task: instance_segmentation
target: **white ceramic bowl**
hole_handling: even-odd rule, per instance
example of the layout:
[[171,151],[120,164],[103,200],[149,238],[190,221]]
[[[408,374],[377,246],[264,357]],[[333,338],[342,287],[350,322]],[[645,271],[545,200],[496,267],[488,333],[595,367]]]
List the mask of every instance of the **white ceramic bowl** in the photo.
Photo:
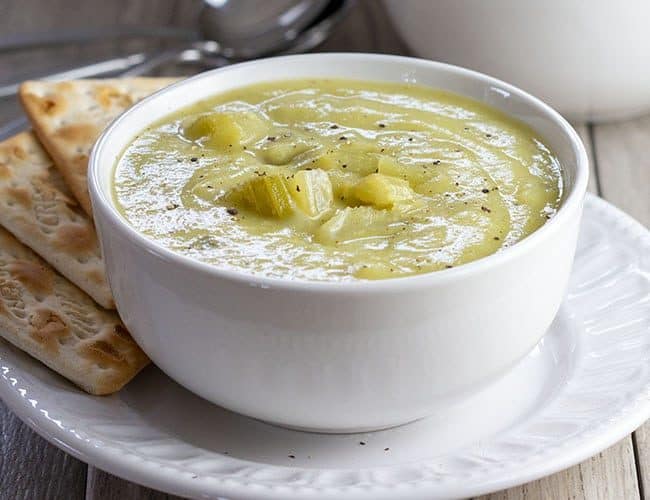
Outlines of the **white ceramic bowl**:
[[644,113],[650,109],[650,33],[647,22],[650,18],[650,3],[646,0],[628,0],[619,6],[610,0],[557,0],[535,1],[509,0],[437,0],[405,2],[394,0],[385,0],[385,4],[399,33],[418,56],[460,65],[504,79],[540,97],[570,119],[581,120],[601,120],[620,119]]
[[[287,426],[320,431],[359,431],[394,426],[422,417],[480,387],[506,371],[537,344],[557,312],[569,276],[588,177],[588,165],[583,145],[570,125],[548,106],[510,85],[469,70],[418,59],[366,54],[314,54],[261,60],[207,72],[174,85],[142,101],[115,121],[97,143],[90,158],[89,183],[94,212],[112,290],[119,312],[137,342],[161,369],[187,388],[213,402],[243,414]],[[121,153],[135,135],[156,120],[195,101],[232,88],[263,81],[308,77],[335,77],[417,83],[451,90],[490,104],[536,128],[560,158],[567,190],[557,215],[532,235],[502,252],[459,267],[425,275],[372,282],[329,283],[262,278],[212,266],[172,252],[134,230],[116,210],[111,194],[114,167]]]

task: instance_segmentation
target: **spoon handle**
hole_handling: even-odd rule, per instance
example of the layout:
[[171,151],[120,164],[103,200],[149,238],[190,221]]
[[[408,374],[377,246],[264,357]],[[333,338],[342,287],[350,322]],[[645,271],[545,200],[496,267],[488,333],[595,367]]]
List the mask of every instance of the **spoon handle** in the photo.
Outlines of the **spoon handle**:
[[[110,76],[117,75],[141,64],[150,56],[144,52],[123,57],[111,59],[79,67],[60,70],[46,75],[38,74],[25,79],[25,80],[34,79],[57,81],[73,79],[87,78],[97,76]],[[21,82],[16,82],[0,86],[0,98],[5,98],[14,96],[18,91]]]
[[83,29],[61,32],[19,34],[0,37],[0,54],[43,48],[51,48],[59,46],[106,42],[110,40],[121,39],[153,38],[192,41],[199,39],[197,31],[160,26],[126,25],[128,26],[113,26],[106,28],[94,28],[90,30]]

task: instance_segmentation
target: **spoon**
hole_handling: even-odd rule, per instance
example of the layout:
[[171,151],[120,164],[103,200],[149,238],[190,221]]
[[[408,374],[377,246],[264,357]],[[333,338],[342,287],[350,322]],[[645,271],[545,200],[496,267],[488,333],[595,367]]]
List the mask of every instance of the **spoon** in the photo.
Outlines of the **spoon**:
[[[205,0],[199,19],[200,32],[196,34],[196,41],[188,44],[187,40],[193,38],[191,31],[165,32],[166,37],[183,41],[187,45],[152,53],[134,54],[75,68],[56,71],[47,75],[35,75],[24,79],[60,80],[98,76],[132,76],[145,74],[167,63],[183,63],[201,64],[206,67],[218,67],[232,63],[265,56],[304,52],[323,42],[329,35],[333,27],[347,14],[354,0]],[[104,32],[96,38],[92,38],[87,31],[65,34],[65,42],[59,35],[22,37],[19,44],[14,40],[0,40],[0,52],[10,52],[43,46],[65,44],[73,41],[100,42],[110,38],[133,38],[148,36],[145,27],[131,27],[127,30],[117,30],[113,36]],[[0,98],[16,95],[20,82],[0,86]]]

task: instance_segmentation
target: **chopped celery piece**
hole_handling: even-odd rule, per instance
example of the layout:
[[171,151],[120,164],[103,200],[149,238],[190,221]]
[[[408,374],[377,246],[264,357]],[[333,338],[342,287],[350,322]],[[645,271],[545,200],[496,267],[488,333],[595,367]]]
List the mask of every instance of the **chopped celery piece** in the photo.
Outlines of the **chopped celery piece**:
[[261,118],[251,112],[229,113],[214,112],[199,117],[184,127],[183,133],[189,140],[200,141],[205,145],[212,148],[226,150],[232,148],[238,148],[247,143],[265,136],[268,131],[268,126]]
[[289,215],[293,212],[293,208],[292,201],[282,175],[267,175],[257,176],[247,181],[234,190],[230,197],[233,201],[242,203],[247,207],[262,215],[277,217],[285,217]]
[[357,198],[365,203],[371,204],[379,208],[390,208],[397,204],[407,202],[413,199],[415,194],[406,180],[377,173],[365,177],[355,186],[354,193]]
[[327,153],[315,160],[314,167],[329,171],[339,169],[351,171],[363,175],[369,174],[377,170],[377,159],[376,155],[372,153],[350,152],[337,151],[335,150]]
[[377,161],[377,167],[378,173],[385,175],[394,177],[398,178],[403,177],[405,172],[405,168],[399,164],[399,162],[392,157],[383,155],[380,155]]
[[296,173],[292,179],[290,191],[293,198],[299,208],[309,216],[315,217],[326,211],[332,206],[333,198],[332,184],[328,175],[324,170],[317,169],[315,170],[302,170]]
[[242,135],[242,129],[236,122],[231,115],[220,113],[212,113],[201,116],[184,128],[184,135],[188,138],[195,141],[202,140],[209,146],[220,149],[224,149],[239,146]]
[[343,243],[347,241],[376,236],[384,236],[391,231],[388,226],[394,220],[389,212],[385,210],[378,210],[374,208],[365,206],[359,207],[347,207],[343,209],[339,209],[335,214],[316,231],[316,237],[318,241],[328,244],[334,244]]
[[291,162],[292,159],[298,155],[308,150],[311,146],[303,142],[272,142],[261,150],[261,156],[265,162],[274,165],[285,165]]
[[359,200],[353,195],[354,188],[361,177],[357,174],[353,172],[345,170],[332,170],[327,172],[331,182],[335,199],[343,202],[349,205],[356,205],[360,204]]

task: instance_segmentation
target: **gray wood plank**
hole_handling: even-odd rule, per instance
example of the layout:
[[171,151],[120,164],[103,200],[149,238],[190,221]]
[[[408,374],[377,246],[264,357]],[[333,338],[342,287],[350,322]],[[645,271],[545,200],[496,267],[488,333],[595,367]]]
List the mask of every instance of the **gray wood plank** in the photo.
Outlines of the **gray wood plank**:
[[[603,196],[647,226],[650,226],[650,114],[633,120],[622,122],[594,126],[595,149]],[[646,422],[633,435],[636,455],[639,485],[644,498],[650,498],[650,422]]]
[[[73,500],[86,498],[86,465],[48,443],[23,424],[0,403],[0,499],[69,499]],[[17,33],[109,26],[119,23],[168,24],[177,20],[177,25],[188,26],[193,20],[184,15],[191,6],[195,13],[198,2],[185,1],[180,8],[176,0],[149,0],[109,2],[102,0],[86,0],[82,2],[67,0],[22,0],[18,2],[0,2],[0,33],[4,36]],[[0,58],[0,82],[4,83],[25,74],[61,66],[77,65],[85,61],[98,60],[130,51],[154,49],[155,43],[124,43],[107,42],[94,45],[83,45],[54,51],[38,50],[13,56]],[[0,125],[19,115],[20,111],[16,101],[4,100],[0,102]]]
[[80,500],[84,498],[85,488],[86,465],[50,444],[31,430],[16,417],[0,401],[0,499],[5,500],[63,499]]
[[[637,481],[634,449],[631,436],[628,436],[617,444],[578,465],[542,479],[524,485],[481,497],[480,500],[505,500],[548,499],[603,500],[634,499],[640,497]],[[589,157],[590,169],[589,191],[598,195],[599,176],[594,159],[594,146],[588,126],[583,124],[575,124],[574,127],[582,139]]]
[[633,435],[633,439],[637,468],[637,476],[639,480],[639,487],[643,498],[646,499],[650,498],[650,423],[646,422],[646,424],[640,427]]
[[[138,484],[121,479],[93,466],[88,466],[88,472],[86,488],[86,500],[172,500],[181,498],[147,488]],[[128,6],[121,16],[120,21],[125,22],[136,23],[148,18],[147,12],[155,11],[159,14],[158,23],[175,26],[193,28],[196,24],[201,5],[199,1],[177,0],[147,0],[147,2],[128,2]],[[128,47],[133,50],[135,46]],[[153,22],[149,18],[147,22]]]
[[637,119],[628,121],[594,126],[595,151],[602,189],[602,196],[629,213],[645,225],[650,227],[650,114]]
[[119,478],[94,467],[90,467],[88,473],[86,495],[85,500],[181,500],[181,497],[166,494]]

